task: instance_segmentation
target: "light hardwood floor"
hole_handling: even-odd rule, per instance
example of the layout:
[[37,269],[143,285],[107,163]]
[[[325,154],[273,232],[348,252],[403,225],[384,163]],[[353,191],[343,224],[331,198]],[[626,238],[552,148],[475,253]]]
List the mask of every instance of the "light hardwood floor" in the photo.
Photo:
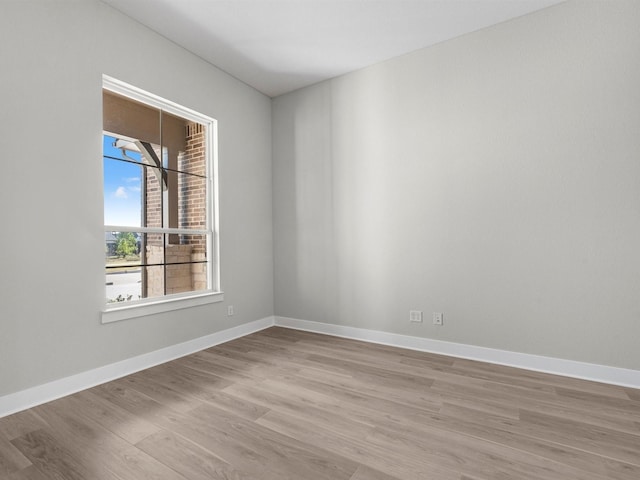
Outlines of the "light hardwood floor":
[[480,480],[484,479],[565,480],[640,479],[640,391],[488,364],[274,327],[148,370],[0,419],[0,480],[99,480],[103,479],[256,480]]

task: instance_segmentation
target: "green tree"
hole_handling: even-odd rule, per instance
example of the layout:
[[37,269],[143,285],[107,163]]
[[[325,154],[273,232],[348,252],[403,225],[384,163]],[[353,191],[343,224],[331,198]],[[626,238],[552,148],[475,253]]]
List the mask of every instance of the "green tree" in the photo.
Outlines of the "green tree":
[[127,256],[134,255],[137,251],[137,242],[135,237],[133,233],[129,232],[118,232],[116,239],[117,239],[116,254],[124,259]]

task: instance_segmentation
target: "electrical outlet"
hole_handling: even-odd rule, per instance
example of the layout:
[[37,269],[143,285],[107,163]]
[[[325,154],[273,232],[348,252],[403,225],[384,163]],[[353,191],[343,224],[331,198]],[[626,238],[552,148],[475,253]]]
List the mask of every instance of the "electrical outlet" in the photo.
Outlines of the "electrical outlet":
[[433,325],[440,326],[444,325],[443,324],[443,313],[441,312],[433,312]]
[[410,322],[416,323],[420,323],[424,320],[423,319],[422,311],[411,310],[409,318]]
[[229,305],[227,308],[227,315],[229,316],[233,316],[234,314],[234,309],[233,305]]

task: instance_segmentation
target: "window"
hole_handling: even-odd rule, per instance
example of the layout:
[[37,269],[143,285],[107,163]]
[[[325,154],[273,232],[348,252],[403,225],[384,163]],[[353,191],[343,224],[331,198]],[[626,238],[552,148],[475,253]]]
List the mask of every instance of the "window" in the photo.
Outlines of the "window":
[[215,169],[215,120],[105,76],[103,80],[103,143],[106,306],[102,322],[111,321],[220,300],[217,252]]

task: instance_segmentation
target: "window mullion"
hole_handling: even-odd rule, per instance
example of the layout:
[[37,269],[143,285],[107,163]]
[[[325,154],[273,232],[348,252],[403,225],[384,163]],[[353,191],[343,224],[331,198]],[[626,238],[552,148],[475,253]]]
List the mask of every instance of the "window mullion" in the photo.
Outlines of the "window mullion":
[[169,228],[147,227],[126,226],[110,225],[105,225],[104,230],[107,232],[122,232],[145,233],[169,234],[188,235],[207,235],[211,234],[211,230],[190,229],[178,228]]

